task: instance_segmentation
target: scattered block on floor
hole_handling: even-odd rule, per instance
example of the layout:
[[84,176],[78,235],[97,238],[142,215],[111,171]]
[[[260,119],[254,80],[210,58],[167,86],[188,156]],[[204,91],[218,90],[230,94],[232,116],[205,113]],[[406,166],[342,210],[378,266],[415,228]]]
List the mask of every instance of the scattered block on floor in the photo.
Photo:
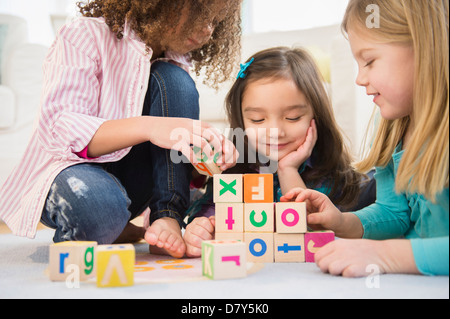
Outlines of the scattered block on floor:
[[284,234],[274,233],[274,258],[276,263],[301,263],[305,262],[305,257],[304,234]]
[[244,228],[245,232],[274,232],[274,203],[244,203]]
[[215,228],[216,232],[223,233],[242,233],[244,230],[244,203],[217,203],[215,206]]
[[247,261],[246,256],[246,247],[245,243],[237,241],[218,240],[204,241],[202,244],[202,275],[214,280],[242,278],[247,276],[247,270],[246,265]]
[[214,177],[213,183],[214,203],[243,203],[243,174],[224,174],[218,175],[217,173]]
[[130,244],[125,244],[123,245],[100,245],[97,249],[97,287],[125,287],[134,285],[135,250],[134,246]]
[[273,174],[243,174],[244,182],[244,203],[274,203],[273,190]]
[[322,247],[331,242],[335,240],[335,233],[332,231],[319,231],[315,232],[309,232],[305,233],[305,258],[306,262],[310,262],[312,263],[316,261],[314,257],[316,252]]
[[274,233],[244,233],[244,240],[246,244],[247,248],[247,259],[249,262],[266,263],[274,263],[274,251],[273,247],[274,243]]
[[276,233],[306,233],[307,229],[306,214],[306,204],[298,202],[285,202],[281,203],[276,203]]
[[75,242],[71,241],[69,242],[63,242],[50,245],[49,250],[49,263],[50,279],[53,281],[65,281],[68,276],[75,276],[77,281],[85,281],[95,274],[95,253],[97,245],[97,242]]

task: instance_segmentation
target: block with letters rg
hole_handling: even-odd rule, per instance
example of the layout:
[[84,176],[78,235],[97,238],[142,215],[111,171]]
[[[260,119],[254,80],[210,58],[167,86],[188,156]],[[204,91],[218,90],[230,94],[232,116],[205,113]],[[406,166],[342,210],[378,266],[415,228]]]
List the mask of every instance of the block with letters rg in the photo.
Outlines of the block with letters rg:
[[211,241],[202,241],[202,274],[206,277],[215,280],[239,278],[247,277],[246,258],[246,246],[243,242],[231,240],[213,240]]
[[69,242],[64,242],[52,244],[49,248],[49,267],[50,279],[53,281],[65,281],[70,274],[77,276],[76,280],[85,281],[95,274],[95,253],[97,245],[97,242],[91,242],[81,241],[77,242],[73,241],[67,241]]

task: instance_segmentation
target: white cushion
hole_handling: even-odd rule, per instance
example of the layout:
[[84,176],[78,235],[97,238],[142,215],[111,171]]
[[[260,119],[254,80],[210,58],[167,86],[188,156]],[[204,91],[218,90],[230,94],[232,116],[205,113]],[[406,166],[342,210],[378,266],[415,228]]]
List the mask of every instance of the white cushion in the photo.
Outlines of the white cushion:
[[14,94],[11,89],[5,86],[0,85],[0,129],[10,128],[14,124],[15,116],[15,98]]

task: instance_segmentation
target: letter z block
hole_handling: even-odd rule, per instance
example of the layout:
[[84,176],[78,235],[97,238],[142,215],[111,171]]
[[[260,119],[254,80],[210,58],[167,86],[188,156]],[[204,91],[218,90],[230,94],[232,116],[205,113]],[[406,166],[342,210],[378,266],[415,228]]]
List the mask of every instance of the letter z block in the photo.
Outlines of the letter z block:
[[49,263],[50,279],[53,281],[65,281],[68,276],[72,274],[67,268],[70,265],[76,265],[79,277],[79,281],[85,281],[95,274],[95,253],[97,245],[97,242],[75,242],[71,241],[69,242],[64,242],[53,244],[49,247]]
[[135,250],[134,246],[130,244],[124,245],[99,245],[97,251],[97,287],[122,287],[134,285]]
[[274,255],[276,263],[293,262],[304,263],[305,259],[304,234],[281,234],[275,233],[274,238]]
[[273,174],[244,174],[244,203],[274,203],[273,192]]
[[331,242],[335,240],[335,235],[333,231],[318,231],[316,232],[307,232],[305,235],[305,244],[306,248],[305,252],[306,262],[310,262],[312,263],[316,261],[314,257],[316,252],[322,247]]
[[246,247],[245,243],[237,241],[225,241],[214,240],[210,241],[202,241],[202,275],[214,280],[242,278],[247,276],[246,259]]
[[216,174],[213,181],[214,203],[243,203],[243,174],[222,174],[220,175]]
[[244,230],[244,203],[217,203],[215,206],[215,218],[216,222],[215,227],[215,231],[218,233],[242,233]]
[[276,233],[307,233],[306,212],[306,204],[297,202],[290,202],[286,203],[285,202],[281,203],[276,203]]

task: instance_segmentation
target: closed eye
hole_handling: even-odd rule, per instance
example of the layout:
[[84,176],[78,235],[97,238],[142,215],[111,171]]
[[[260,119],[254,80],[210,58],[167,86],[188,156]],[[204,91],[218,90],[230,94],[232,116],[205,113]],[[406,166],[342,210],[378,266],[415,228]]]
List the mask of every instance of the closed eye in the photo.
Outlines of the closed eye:
[[375,60],[373,60],[369,62],[364,66],[367,67],[369,66],[372,65]]
[[301,116],[294,118],[285,118],[289,121],[298,121],[303,117]]

